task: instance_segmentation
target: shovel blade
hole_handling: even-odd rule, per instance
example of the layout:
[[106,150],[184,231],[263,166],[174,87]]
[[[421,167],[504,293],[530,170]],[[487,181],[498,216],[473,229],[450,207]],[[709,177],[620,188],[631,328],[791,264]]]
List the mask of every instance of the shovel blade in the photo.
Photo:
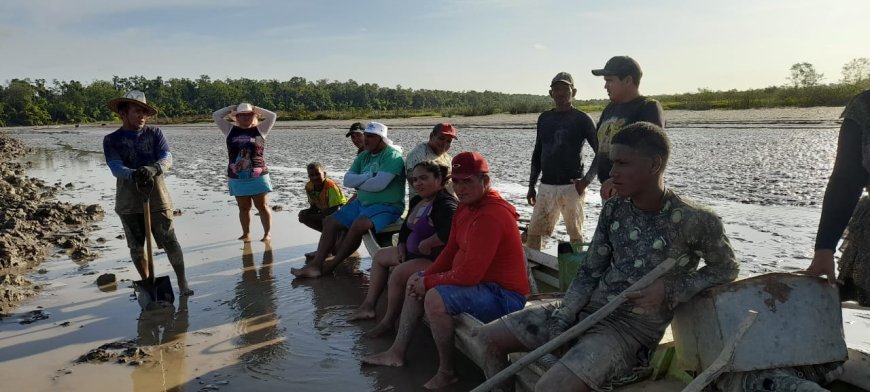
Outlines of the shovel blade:
[[137,300],[143,310],[151,310],[173,305],[175,299],[170,278],[167,276],[162,276],[154,279],[153,282],[146,280],[134,281],[133,285]]

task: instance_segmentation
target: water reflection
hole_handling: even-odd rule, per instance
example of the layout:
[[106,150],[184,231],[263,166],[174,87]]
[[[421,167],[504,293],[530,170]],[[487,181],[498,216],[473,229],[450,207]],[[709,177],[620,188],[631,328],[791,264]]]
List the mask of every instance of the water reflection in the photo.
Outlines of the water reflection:
[[170,392],[181,392],[185,390],[184,383],[187,379],[187,373],[185,367],[185,339],[189,326],[189,320],[187,296],[179,297],[179,306],[176,312],[175,306],[160,310],[141,312],[137,327],[138,344],[139,348],[148,353],[151,360],[145,361],[133,370],[132,376],[134,391],[141,392],[165,391]]
[[261,264],[258,269],[255,262],[251,242],[246,242],[243,247],[241,280],[236,284],[234,298],[231,305],[239,314],[234,318],[238,329],[238,345],[241,351],[240,362],[248,369],[255,372],[269,372],[267,365],[277,359],[286,357],[289,350],[286,343],[285,330],[279,327],[280,319],[277,315],[277,297],[272,269],[274,259],[271,243],[266,241]]

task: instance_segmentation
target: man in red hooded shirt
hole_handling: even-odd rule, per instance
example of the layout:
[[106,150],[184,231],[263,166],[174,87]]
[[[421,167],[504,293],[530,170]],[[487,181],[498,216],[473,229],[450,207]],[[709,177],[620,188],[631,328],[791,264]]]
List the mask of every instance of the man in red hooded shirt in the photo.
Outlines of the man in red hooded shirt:
[[453,315],[465,312],[486,323],[509,313],[523,308],[529,290],[522,242],[517,225],[518,215],[515,208],[490,187],[489,169],[485,160],[478,152],[462,152],[453,159],[451,180],[460,204],[455,213],[448,242],[432,266],[408,279],[407,294],[412,300],[404,301],[399,327],[395,341],[388,351],[364,358],[363,362],[370,365],[403,366],[405,353],[413,331],[425,310],[440,358],[438,373],[423,386],[429,389],[438,389],[456,382],[453,360],[454,332]]

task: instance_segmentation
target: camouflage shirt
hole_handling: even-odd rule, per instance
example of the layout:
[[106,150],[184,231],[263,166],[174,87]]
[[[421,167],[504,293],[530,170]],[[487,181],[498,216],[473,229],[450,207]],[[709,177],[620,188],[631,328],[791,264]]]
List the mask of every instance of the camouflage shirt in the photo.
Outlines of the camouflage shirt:
[[[553,315],[567,323],[574,323],[578,314],[588,314],[604,305],[665,260],[671,258],[678,261],[676,267],[662,278],[666,288],[666,299],[657,311],[645,311],[627,302],[607,317],[645,344],[656,344],[673,316],[673,308],[702,290],[734,280],[738,272],[738,265],[720,219],[711,211],[685,200],[666,189],[662,209],[650,212],[640,210],[627,198],[613,198],[605,203],[585,261],[580,267],[565,296],[562,307]],[[705,267],[697,269],[700,259],[705,261]]]

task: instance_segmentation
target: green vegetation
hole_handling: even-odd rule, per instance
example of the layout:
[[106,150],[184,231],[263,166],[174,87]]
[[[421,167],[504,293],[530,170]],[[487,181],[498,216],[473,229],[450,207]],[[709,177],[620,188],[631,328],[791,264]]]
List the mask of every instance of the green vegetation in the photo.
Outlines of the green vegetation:
[[[15,79],[0,87],[0,126],[65,124],[112,121],[118,119],[105,106],[109,100],[133,89],[144,91],[147,97],[160,111],[160,115],[151,121],[161,123],[211,122],[211,112],[228,105],[246,101],[276,111],[280,120],[391,118],[425,116],[473,116],[500,113],[538,113],[553,107],[549,96],[525,94],[508,94],[489,91],[453,91],[382,87],[371,83],[360,84],[352,80],[344,82],[323,80],[309,81],[300,77],[292,77],[289,81],[238,79],[213,80],[204,75],[197,79],[150,79],[140,76],[125,78],[115,77],[110,81],[96,81],[86,85],[76,81],[53,81],[50,86],[45,80]],[[742,91],[713,91],[703,88],[693,93],[654,96],[667,109],[699,110],[786,107],[844,106],[853,95],[870,87],[870,58],[856,58],[845,64],[842,69],[843,77],[839,83],[822,84],[824,76],[807,62],[794,64],[790,69],[786,85]],[[607,100],[576,101],[576,106],[585,111],[600,111],[607,104]]]
[[111,121],[115,118],[105,105],[109,100],[133,89],[144,91],[147,99],[161,111],[153,121],[165,123],[211,121],[211,112],[228,105],[247,101],[279,113],[279,120],[389,118],[423,116],[469,116],[499,113],[516,113],[539,112],[549,109],[553,105],[549,97],[529,94],[509,94],[487,91],[456,92],[436,90],[415,90],[397,86],[393,88],[381,87],[375,84],[360,84],[352,80],[345,82],[321,80],[315,82],[299,77],[292,78],[288,81],[239,79],[211,80],[207,75],[196,79],[147,79],[141,76],[126,78],[114,77],[112,81],[96,81],[86,86],[76,81],[55,81],[49,86],[45,80],[13,79],[4,87],[0,85],[0,126],[31,125]]

